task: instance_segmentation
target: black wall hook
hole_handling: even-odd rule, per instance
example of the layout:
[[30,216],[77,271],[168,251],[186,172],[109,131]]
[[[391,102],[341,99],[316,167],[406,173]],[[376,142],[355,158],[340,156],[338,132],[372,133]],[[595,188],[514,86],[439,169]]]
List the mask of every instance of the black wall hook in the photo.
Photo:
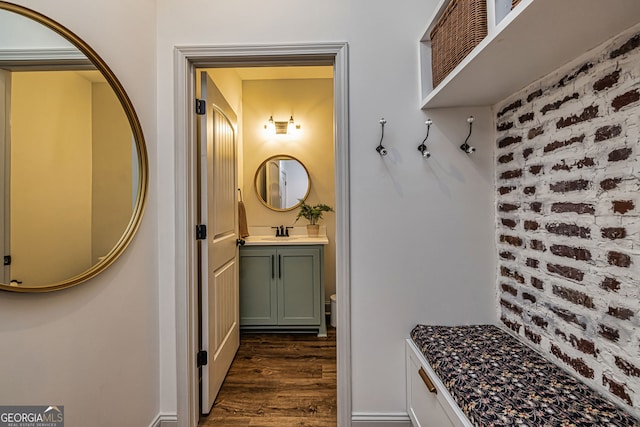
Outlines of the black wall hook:
[[469,133],[463,144],[459,148],[468,154],[474,153],[476,151],[475,147],[472,146],[468,144],[468,141],[471,135],[472,131],[472,125],[474,120],[474,116],[470,116],[466,119],[469,124]]
[[420,145],[417,148],[421,153],[424,158],[428,158],[432,155],[431,154],[427,149],[426,142],[429,136],[430,128],[430,127],[433,123],[431,119],[426,119],[425,123],[427,127],[427,133],[424,139]]
[[382,117],[379,121],[379,122],[381,126],[381,138],[379,144],[376,148],[376,150],[380,156],[386,156],[388,153],[387,149],[382,145],[382,143],[384,136],[384,127],[387,121],[383,118]]

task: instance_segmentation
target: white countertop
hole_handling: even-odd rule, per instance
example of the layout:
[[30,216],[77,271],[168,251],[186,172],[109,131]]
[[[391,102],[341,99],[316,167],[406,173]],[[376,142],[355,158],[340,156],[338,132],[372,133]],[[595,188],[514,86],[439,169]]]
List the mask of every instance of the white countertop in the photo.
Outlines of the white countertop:
[[289,245],[327,245],[329,242],[326,232],[326,226],[320,226],[319,235],[311,237],[307,235],[306,226],[297,226],[289,230],[289,237],[275,237],[276,230],[269,227],[249,227],[249,236],[244,238],[246,246]]

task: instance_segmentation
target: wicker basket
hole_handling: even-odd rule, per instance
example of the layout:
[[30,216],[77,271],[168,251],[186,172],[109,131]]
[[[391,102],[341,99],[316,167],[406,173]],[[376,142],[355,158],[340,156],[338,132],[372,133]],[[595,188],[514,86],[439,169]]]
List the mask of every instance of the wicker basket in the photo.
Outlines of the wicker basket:
[[451,0],[430,33],[432,53],[432,72],[433,86],[436,87],[486,36],[487,32],[487,21],[486,0]]
[[512,0],[512,9],[516,7],[521,0]]

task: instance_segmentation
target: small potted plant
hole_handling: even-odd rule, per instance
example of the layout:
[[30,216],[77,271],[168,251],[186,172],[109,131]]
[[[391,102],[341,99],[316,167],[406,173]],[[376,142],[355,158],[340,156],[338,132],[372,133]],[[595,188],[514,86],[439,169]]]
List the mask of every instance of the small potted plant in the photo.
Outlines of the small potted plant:
[[295,221],[296,223],[301,216],[305,218],[310,222],[307,226],[307,234],[310,236],[317,236],[319,232],[319,228],[318,221],[322,218],[323,212],[333,212],[333,208],[325,204],[317,204],[313,206],[306,204],[304,200],[300,200],[299,211]]

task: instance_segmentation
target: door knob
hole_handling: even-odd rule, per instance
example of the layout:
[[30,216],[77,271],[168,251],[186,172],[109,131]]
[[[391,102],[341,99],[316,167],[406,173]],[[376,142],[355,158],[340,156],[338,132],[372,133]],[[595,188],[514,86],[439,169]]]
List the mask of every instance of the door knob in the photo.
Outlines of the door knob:
[[236,245],[239,246],[244,246],[246,242],[244,239],[239,238],[239,239],[236,240]]

